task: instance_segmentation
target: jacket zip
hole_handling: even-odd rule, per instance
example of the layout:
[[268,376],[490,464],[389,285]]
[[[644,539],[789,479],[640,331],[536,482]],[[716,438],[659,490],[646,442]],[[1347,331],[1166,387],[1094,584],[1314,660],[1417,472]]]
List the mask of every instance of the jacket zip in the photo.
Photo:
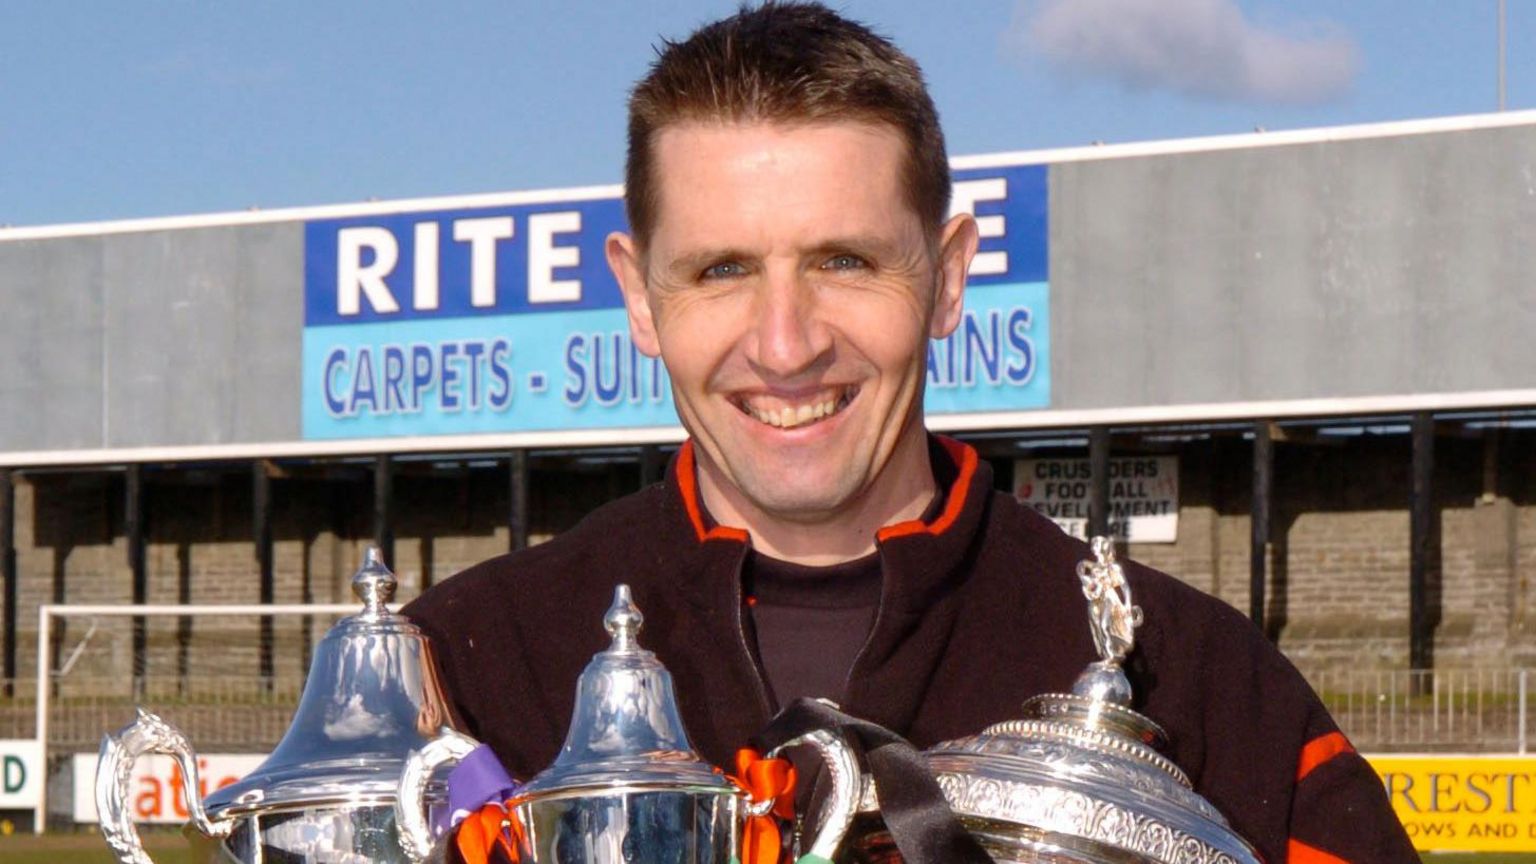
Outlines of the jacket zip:
[[747,659],[754,673],[759,706],[766,718],[771,719],[776,713],[773,699],[770,695],[765,671],[756,652],[749,643],[745,629],[745,598],[742,574],[747,555],[753,552],[748,545],[738,560],[735,569],[734,589],[735,601],[734,609],[736,634],[738,646]]
[[842,699],[847,702],[855,671],[859,668],[874,640],[875,635],[878,631],[887,607],[888,579],[888,570],[886,566],[882,547],[877,544],[877,551],[880,555],[881,571],[881,590],[875,616],[865,640],[850,665],[844,681]]

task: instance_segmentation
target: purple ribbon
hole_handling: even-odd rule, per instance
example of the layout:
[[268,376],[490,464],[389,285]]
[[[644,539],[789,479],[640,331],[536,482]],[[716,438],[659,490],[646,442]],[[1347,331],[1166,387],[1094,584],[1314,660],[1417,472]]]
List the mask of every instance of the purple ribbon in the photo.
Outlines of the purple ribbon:
[[507,772],[488,745],[480,744],[451,770],[447,779],[448,793],[448,813],[438,813],[436,829],[440,832],[458,824],[466,816],[477,811],[487,803],[495,802],[499,804],[512,796],[520,786]]

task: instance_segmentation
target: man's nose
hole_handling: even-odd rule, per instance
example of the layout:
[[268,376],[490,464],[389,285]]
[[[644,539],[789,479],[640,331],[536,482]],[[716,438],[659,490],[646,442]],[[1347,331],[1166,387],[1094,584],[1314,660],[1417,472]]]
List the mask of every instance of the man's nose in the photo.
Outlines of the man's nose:
[[772,275],[761,284],[754,311],[755,350],[753,359],[763,371],[781,377],[786,377],[807,371],[831,350],[831,337],[820,313],[817,288],[800,274],[785,273]]

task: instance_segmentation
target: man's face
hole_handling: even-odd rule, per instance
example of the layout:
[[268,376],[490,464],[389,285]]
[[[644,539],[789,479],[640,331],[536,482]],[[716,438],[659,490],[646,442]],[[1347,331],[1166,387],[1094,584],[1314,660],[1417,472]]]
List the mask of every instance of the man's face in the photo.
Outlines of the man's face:
[[888,126],[853,121],[814,124],[690,123],[663,128],[655,140],[653,174],[658,195],[654,230],[643,251],[621,234],[610,239],[609,257],[624,289],[637,348],[664,359],[681,419],[696,442],[703,483],[744,514],[806,523],[855,506],[861,497],[913,479],[903,474],[927,465],[921,407],[928,338],[948,336],[959,320],[964,274],[976,245],[974,225],[966,216],[951,220],[935,243],[902,192],[905,142]]

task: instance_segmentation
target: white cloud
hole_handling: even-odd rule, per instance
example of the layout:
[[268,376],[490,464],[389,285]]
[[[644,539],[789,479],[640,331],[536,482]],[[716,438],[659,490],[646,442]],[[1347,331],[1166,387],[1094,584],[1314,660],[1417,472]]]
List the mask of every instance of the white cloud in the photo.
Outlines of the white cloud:
[[1012,49],[1028,56],[1039,56],[1064,73],[1077,77],[1106,77],[1130,87],[1163,89],[1200,97],[1262,103],[1311,104],[1339,98],[1351,88],[1358,66],[1356,44],[1334,24],[1311,24],[1305,32],[1284,32],[1249,21],[1235,0],[1021,0],[1007,41]]
[[373,713],[364,705],[362,694],[354,694],[338,709],[334,706],[329,707],[323,727],[323,733],[329,740],[348,741],[364,738],[388,737],[397,734],[395,721],[389,715]]

